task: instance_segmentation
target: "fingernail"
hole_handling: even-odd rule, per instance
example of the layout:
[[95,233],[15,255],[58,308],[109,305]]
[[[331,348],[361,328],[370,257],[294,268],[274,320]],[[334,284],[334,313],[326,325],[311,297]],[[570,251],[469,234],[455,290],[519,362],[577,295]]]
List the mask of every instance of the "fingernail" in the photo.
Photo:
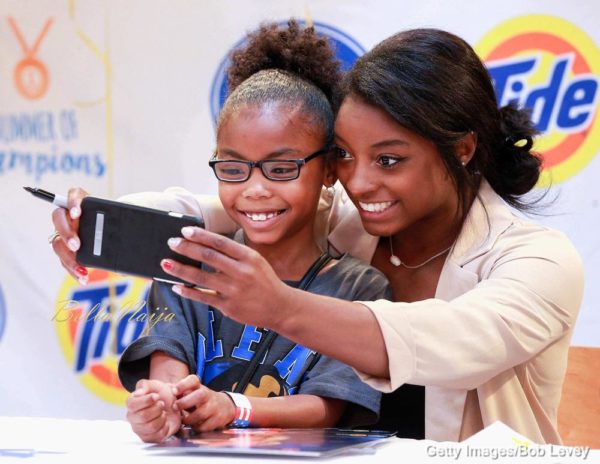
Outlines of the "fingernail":
[[172,408],[173,411],[178,411],[179,408],[178,408],[176,403],[173,403]]
[[133,393],[134,396],[142,396],[140,395],[144,394],[144,390],[142,389],[136,389]]
[[181,243],[182,239],[180,238],[171,238],[168,240],[168,244],[171,248],[176,247]]
[[164,408],[165,404],[162,400],[160,401],[158,401],[157,404],[159,407],[160,408]]
[[169,260],[164,259],[161,261],[161,265],[164,269],[168,270],[172,270],[173,268],[173,263]]
[[80,247],[80,242],[78,238],[74,237],[72,238],[70,238],[67,242],[68,247],[71,251],[76,252]]
[[70,209],[70,216],[72,219],[76,219],[80,217],[81,213],[81,209],[77,206],[75,206]]
[[79,275],[77,276],[84,277],[88,275],[88,270],[83,266],[77,266],[75,269],[75,273]]
[[182,291],[180,287],[180,286],[175,285],[173,286],[172,287],[172,291],[177,294],[181,296],[182,295]]
[[152,395],[151,393],[151,398],[153,401],[157,401],[159,399],[159,395],[157,393],[153,393]]
[[177,396],[178,395],[178,391],[177,387],[172,387],[171,389],[174,396]]
[[85,286],[88,284],[88,277],[86,276],[82,276],[78,278],[78,283],[79,281],[80,285]]
[[192,227],[185,227],[181,229],[182,235],[187,238],[191,238],[193,236],[194,232],[194,228]]

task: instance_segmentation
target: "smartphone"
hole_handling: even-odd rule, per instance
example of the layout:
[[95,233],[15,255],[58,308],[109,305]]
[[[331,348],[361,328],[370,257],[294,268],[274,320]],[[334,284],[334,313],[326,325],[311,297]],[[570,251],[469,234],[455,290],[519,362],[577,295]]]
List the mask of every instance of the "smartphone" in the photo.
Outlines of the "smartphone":
[[190,284],[164,272],[160,265],[162,259],[169,258],[185,264],[201,267],[201,263],[173,252],[167,245],[167,240],[172,237],[181,237],[181,227],[190,226],[204,227],[203,221],[197,217],[132,205],[88,196],[82,200],[79,233],[81,244],[76,256],[78,263],[89,267],[103,269],[123,274],[129,274],[165,282]]

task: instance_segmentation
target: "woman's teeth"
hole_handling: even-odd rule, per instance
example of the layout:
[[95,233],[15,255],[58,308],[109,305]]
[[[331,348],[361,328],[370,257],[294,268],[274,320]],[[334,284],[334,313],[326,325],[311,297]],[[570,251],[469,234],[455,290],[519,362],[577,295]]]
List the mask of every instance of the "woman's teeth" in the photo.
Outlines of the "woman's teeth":
[[368,212],[381,212],[389,208],[395,202],[391,201],[385,201],[387,202],[367,203],[359,202],[360,208]]
[[280,214],[280,212],[273,212],[257,213],[253,213],[245,212],[244,214],[249,218],[254,221],[265,221],[274,217]]

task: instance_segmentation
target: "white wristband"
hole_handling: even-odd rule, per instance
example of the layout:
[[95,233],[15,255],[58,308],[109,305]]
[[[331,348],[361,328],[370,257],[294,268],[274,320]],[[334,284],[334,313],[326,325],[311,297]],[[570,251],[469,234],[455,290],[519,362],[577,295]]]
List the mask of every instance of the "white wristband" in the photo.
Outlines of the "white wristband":
[[224,391],[226,392],[222,392],[228,395],[234,404],[236,408],[236,414],[234,420],[228,426],[233,427],[245,428],[250,426],[250,422],[252,406],[250,401],[245,395],[237,393],[229,392]]

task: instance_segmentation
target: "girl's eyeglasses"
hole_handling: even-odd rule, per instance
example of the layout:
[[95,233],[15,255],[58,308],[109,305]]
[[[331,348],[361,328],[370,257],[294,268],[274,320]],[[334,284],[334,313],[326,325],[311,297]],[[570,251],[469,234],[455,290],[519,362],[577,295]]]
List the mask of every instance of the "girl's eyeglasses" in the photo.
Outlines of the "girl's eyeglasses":
[[301,167],[309,161],[329,152],[332,148],[324,148],[302,159],[286,160],[261,160],[256,162],[240,160],[216,160],[217,154],[216,152],[209,161],[209,165],[213,170],[218,180],[225,182],[245,182],[250,178],[252,169],[256,167],[260,168],[263,175],[268,179],[274,181],[290,181],[299,178]]

